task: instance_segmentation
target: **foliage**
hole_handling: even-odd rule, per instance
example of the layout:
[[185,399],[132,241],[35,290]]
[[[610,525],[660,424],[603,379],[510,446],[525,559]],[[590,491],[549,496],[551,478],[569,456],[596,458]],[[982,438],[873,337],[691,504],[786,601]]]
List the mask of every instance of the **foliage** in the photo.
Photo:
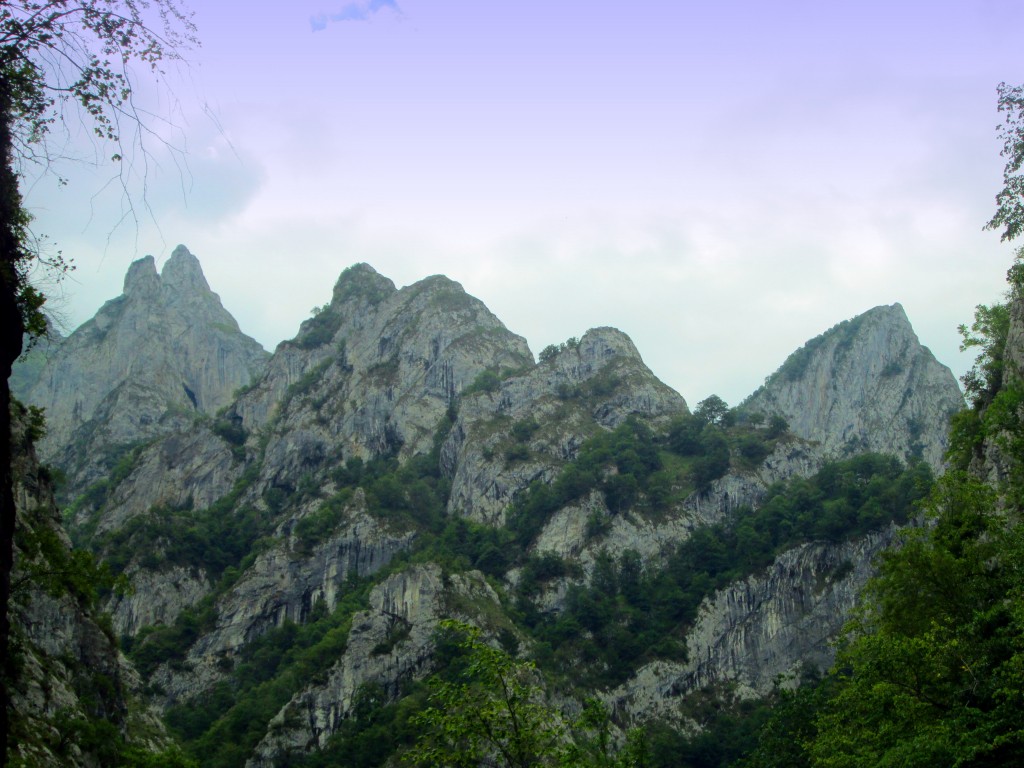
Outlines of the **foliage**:
[[870,454],[826,465],[816,476],[773,486],[760,509],[739,509],[727,523],[696,528],[689,539],[679,545],[660,570],[644,570],[637,552],[626,551],[617,559],[603,552],[597,556],[588,584],[570,585],[563,610],[557,614],[539,613],[529,600],[546,580],[568,576],[567,564],[552,555],[531,558],[520,575],[517,607],[541,646],[538,658],[545,671],[572,670],[573,683],[589,687],[612,687],[625,681],[640,664],[659,658],[682,660],[686,651],[678,639],[693,620],[701,601],[712,592],[768,566],[779,553],[803,541],[819,539],[842,540],[863,533],[891,521],[906,522],[931,486],[930,471],[921,463],[905,468],[896,459]]
[[30,526],[22,523],[16,531],[15,542],[20,554],[19,566],[21,573],[16,573],[17,578],[12,582],[12,595],[33,586],[38,587],[52,596],[70,595],[84,608],[96,608],[101,592],[109,591],[115,587],[124,588],[124,582],[115,577],[107,563],[99,563],[90,552],[70,549],[54,528],[45,524]]
[[680,715],[697,725],[697,729],[684,729],[663,721],[653,721],[645,725],[646,739],[650,755],[648,764],[653,768],[675,768],[680,765],[689,768],[725,768],[755,748],[759,732],[772,710],[775,698],[759,699],[741,698],[727,688],[716,686],[693,692],[682,703]]
[[564,725],[545,701],[532,663],[515,661],[506,653],[487,644],[476,627],[451,621],[443,621],[440,626],[442,630],[459,634],[458,647],[467,654],[463,673],[455,680],[439,680],[429,699],[430,705],[413,720],[422,730],[423,735],[403,758],[412,765],[476,768],[482,764],[515,768],[561,765],[566,748]]
[[1024,527],[993,514],[995,495],[991,488],[963,473],[949,473],[939,482],[928,504],[935,528],[910,532],[903,547],[884,556],[879,577],[868,587],[860,613],[850,627],[836,666],[838,692],[828,700],[817,718],[818,734],[809,750],[816,766],[849,766],[867,764],[938,765],[1013,765],[1024,760],[1024,586],[1019,578],[1024,566]]
[[500,387],[501,379],[500,373],[491,369],[485,369],[478,374],[470,385],[464,389],[462,393],[464,396],[474,394],[480,392],[492,393],[497,391]]
[[562,343],[549,345],[540,351],[538,358],[539,362],[543,364],[551,362],[560,354],[568,350],[578,350],[581,341],[575,337],[571,337]]
[[612,752],[607,711],[596,701],[588,701],[579,717],[570,721],[547,702],[540,675],[532,662],[520,661],[485,641],[479,628],[448,619],[440,623],[440,631],[448,635],[447,642],[455,644],[459,662],[451,665],[446,674],[433,677],[429,705],[411,720],[422,731],[414,746],[403,755],[403,761],[417,766],[531,768],[548,765],[566,768],[604,767],[615,768],[646,764],[646,745],[634,734],[617,755]]
[[312,349],[329,343],[334,337],[342,323],[342,316],[329,305],[322,307],[314,307],[312,317],[304,322],[300,332],[292,344],[302,349]]
[[1004,81],[998,85],[998,110],[1005,121],[998,126],[999,138],[1004,142],[1000,154],[1006,160],[1003,175],[1003,187],[996,197],[997,211],[986,225],[986,229],[1002,229],[1001,240],[1005,241],[1014,239],[1024,231],[1024,175],[1021,170],[1024,159],[1024,87],[1007,85]]
[[962,378],[966,395],[974,408],[980,408],[991,400],[999,390],[1003,379],[1004,353],[1010,322],[1008,305],[1004,304],[996,304],[991,306],[981,305],[976,306],[974,321],[969,328],[965,325],[960,325],[958,329],[963,340],[960,346],[962,352],[976,347],[979,351],[974,366]]
[[727,404],[720,396],[714,394],[699,402],[693,414],[699,420],[708,424],[721,424],[729,412],[729,408]]

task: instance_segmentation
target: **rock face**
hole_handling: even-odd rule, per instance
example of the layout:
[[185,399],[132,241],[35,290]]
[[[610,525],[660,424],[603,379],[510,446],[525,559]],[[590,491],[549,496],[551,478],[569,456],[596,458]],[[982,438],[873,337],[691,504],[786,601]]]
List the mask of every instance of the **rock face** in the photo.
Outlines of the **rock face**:
[[483,602],[496,610],[499,606],[498,597],[479,573],[471,572],[444,579],[438,565],[414,566],[388,578],[375,588],[370,598],[370,610],[357,614],[353,619],[348,645],[343,655],[331,669],[325,683],[312,685],[295,695],[270,723],[268,734],[257,747],[254,756],[246,764],[247,768],[274,768],[283,754],[308,752],[323,747],[351,711],[357,694],[367,685],[376,685],[388,701],[400,697],[403,684],[421,677],[430,669],[437,621],[449,616],[472,621],[478,617],[466,613],[462,605]]
[[695,691],[725,684],[736,686],[747,695],[764,696],[771,692],[781,677],[811,669],[824,670],[833,664],[834,652],[831,644],[854,609],[861,589],[874,572],[872,562],[876,555],[893,543],[897,529],[890,527],[844,544],[820,542],[801,545],[780,555],[765,572],[751,576],[715,593],[703,602],[695,625],[687,635],[687,664],[656,662],[640,670],[633,680],[609,694],[608,699],[618,710],[640,719],[675,715],[680,700]]
[[207,284],[197,259],[183,246],[177,247],[158,275],[152,256],[133,262],[125,278],[123,295],[106,303],[96,315],[59,344],[52,347],[34,385],[23,393],[25,402],[46,408],[48,435],[40,446],[41,457],[67,471],[73,492],[98,478],[123,447],[187,427],[200,414],[211,414],[230,402],[234,391],[247,384],[263,369],[268,355],[257,342],[243,334]]
[[[350,587],[351,580],[367,577],[386,567],[397,554],[408,549],[414,538],[413,532],[392,529],[367,513],[363,494],[359,493],[342,513],[334,529],[320,540],[304,539],[292,533],[301,518],[287,520],[279,529],[280,536],[273,546],[258,556],[237,582],[216,601],[217,625],[200,638],[187,652],[185,671],[164,666],[154,677],[166,693],[166,703],[171,704],[200,695],[224,675],[225,662],[232,660],[247,643],[287,621],[303,624],[315,609],[330,613]],[[137,631],[140,625],[131,621],[140,613],[135,605],[148,603],[147,583],[136,576],[134,595],[126,596],[114,609],[114,620],[129,630]],[[159,584],[162,579],[146,576]]]
[[101,764],[116,746],[106,738],[102,744],[89,740],[89,734],[104,726],[112,728],[113,736],[160,746],[169,743],[162,724],[143,709],[130,711],[129,701],[140,694],[141,680],[133,667],[121,654],[109,629],[105,629],[87,596],[63,575],[71,571],[71,546],[60,524],[60,514],[54,501],[48,473],[40,469],[27,437],[22,414],[14,413],[13,476],[18,528],[16,536],[11,609],[12,645],[19,661],[15,678],[9,683],[11,720],[11,758],[19,757],[24,765],[59,768],[69,766],[86,768]]
[[818,444],[822,456],[832,459],[870,450],[906,458],[920,457],[936,470],[942,468],[949,418],[965,405],[958,386],[949,369],[937,362],[927,348],[921,346],[900,304],[878,307],[839,325],[812,340],[788,358],[781,368],[743,404],[747,409],[785,416],[794,434]]
[[[697,492],[689,477],[696,458],[668,451],[668,428],[689,418],[686,402],[649,371],[629,338],[613,328],[597,328],[533,357],[526,343],[452,280],[435,276],[401,289],[363,263],[343,271],[330,302],[265,362],[244,370],[258,375],[236,396],[212,394],[234,364],[212,375],[191,341],[147,351],[137,362],[122,365],[116,355],[142,332],[190,338],[188,327],[154,319],[152,305],[169,317],[183,305],[211,295],[187,252],[176,252],[160,277],[146,259],[132,266],[124,295],[60,346],[36,386],[70,366],[74,349],[100,350],[73,377],[126,375],[101,396],[85,385],[77,404],[53,406],[72,426],[60,426],[52,439],[97,446],[137,444],[102,490],[78,507],[75,529],[107,555],[118,547],[135,591],[110,601],[116,631],[147,643],[146,625],[172,624],[185,608],[203,606],[205,623],[149,676],[163,706],[190,705],[224,686],[254,644],[276,628],[317,621],[340,605],[353,612],[353,585],[372,579],[368,610],[354,614],[344,651],[298,688],[267,728],[248,765],[269,766],[325,745],[367,685],[392,702],[407,682],[431,673],[434,628],[445,615],[515,626],[505,607],[514,603],[522,564],[535,555],[556,554],[571,575],[546,580],[531,608],[542,613],[564,611],[570,584],[584,581],[599,556],[637,552],[643,569],[657,569],[696,528],[721,523],[760,505],[772,484],[814,474],[825,461],[869,450],[916,457],[941,468],[948,414],[963,404],[955,380],[918,342],[900,306],[877,308],[808,342],[740,410],[785,417],[791,433],[771,440],[756,461],[744,461],[735,445],[725,447],[729,470]],[[671,714],[692,691],[728,682],[762,695],[779,674],[830,660],[829,641],[848,615],[875,553],[890,542],[894,531],[886,529],[844,544],[809,543],[780,554],[771,566],[707,597],[687,637],[688,663],[651,663],[606,697],[626,719]],[[661,501],[610,509],[603,488],[621,469],[611,458],[592,473],[587,491],[547,513],[501,573],[486,569],[467,540],[475,537],[501,542],[508,508],[535,481],[551,483],[578,456],[587,440],[625,425],[624,430],[644,428],[671,470]],[[247,542],[230,564],[172,560],[173,536],[189,537],[205,526]],[[444,536],[464,552],[428,555]],[[164,372],[158,381],[127,375],[143,366]],[[178,528],[155,526],[170,509]],[[97,465],[82,463],[78,478],[88,478]],[[55,403],[72,390],[54,386]]]
[[[579,341],[562,346],[539,365],[462,398],[458,418],[442,450],[442,464],[453,480],[449,508],[452,513],[499,525],[512,498],[536,479],[549,480],[565,461],[573,458],[583,441],[603,429],[614,428],[633,415],[657,424],[664,424],[672,417],[689,412],[682,397],[658,380],[646,366],[629,337],[614,328],[590,329]],[[523,426],[528,426],[529,436],[521,440]]]

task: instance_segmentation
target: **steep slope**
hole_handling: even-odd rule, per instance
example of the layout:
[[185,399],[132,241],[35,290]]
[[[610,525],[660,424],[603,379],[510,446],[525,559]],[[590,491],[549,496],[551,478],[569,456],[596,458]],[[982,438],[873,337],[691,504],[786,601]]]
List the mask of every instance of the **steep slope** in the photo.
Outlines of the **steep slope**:
[[[401,289],[365,264],[344,271],[329,303],[277,349],[262,374],[217,416],[138,448],[76,508],[75,533],[131,579],[135,591],[110,600],[116,630],[130,638],[132,655],[170,720],[213,765],[269,765],[321,747],[339,731],[364,686],[384,691],[381,707],[439,668],[431,635],[435,620],[451,614],[488,623],[565,687],[566,703],[599,690],[628,722],[678,713],[691,693],[708,685],[734,685],[763,694],[776,674],[830,659],[829,644],[870,569],[870,557],[891,539],[890,519],[906,519],[907,509],[863,507],[829,496],[829,507],[773,527],[750,523],[766,499],[788,491],[814,496],[797,482],[818,472],[828,460],[870,449],[922,456],[936,467],[947,427],[938,414],[960,397],[953,376],[920,347],[899,307],[875,309],[810,342],[740,408],[712,423],[690,413],[684,400],[650,373],[628,336],[602,327],[544,351],[536,364],[526,344],[455,282],[436,276]],[[731,584],[695,570],[680,553],[689,541],[710,541],[709,556],[725,563]],[[224,728],[246,737],[222,755]],[[876,487],[885,479],[870,467],[862,485]]]
[[457,420],[442,450],[443,467],[453,481],[449,510],[482,522],[500,524],[511,500],[536,480],[550,481],[559,467],[574,456],[585,439],[603,430],[620,426],[630,415],[664,425],[673,416],[688,413],[684,398],[659,381],[644,363],[629,337],[614,328],[589,329],[580,340],[573,340],[550,353],[540,365],[501,380],[497,375],[484,381],[461,401]]
[[141,705],[141,679],[121,652],[108,624],[95,605],[95,591],[103,586],[104,574],[84,553],[73,553],[61,525],[48,471],[39,466],[32,446],[27,415],[14,411],[14,477],[18,529],[15,538],[15,568],[12,574],[12,640],[14,679],[10,681],[11,732],[9,742],[12,757],[39,768],[118,764],[132,752],[137,760],[142,754],[166,747],[171,743],[160,720]]
[[39,445],[42,459],[60,466],[69,476],[72,494],[103,475],[127,446],[187,427],[198,414],[211,415],[230,401],[234,391],[247,384],[263,369],[268,355],[257,342],[242,333],[215,293],[210,290],[197,259],[183,245],[176,248],[158,275],[152,256],[133,262],[125,278],[123,295],[106,303],[96,315],[59,344],[51,348],[34,385],[23,393],[25,402],[46,408],[48,437]]
[[906,458],[921,457],[935,470],[941,468],[947,443],[946,436],[950,416],[963,408],[963,397],[953,375],[919,342],[900,304],[875,308],[814,338],[792,355],[744,404],[744,408],[785,417],[795,435],[815,443],[823,457],[836,458],[866,451],[886,453]]

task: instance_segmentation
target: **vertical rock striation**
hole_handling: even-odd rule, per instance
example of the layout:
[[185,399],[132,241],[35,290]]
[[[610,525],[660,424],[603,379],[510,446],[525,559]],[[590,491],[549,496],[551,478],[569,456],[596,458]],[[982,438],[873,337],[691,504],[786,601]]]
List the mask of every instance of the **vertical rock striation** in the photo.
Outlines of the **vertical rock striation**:
[[963,407],[963,397],[949,369],[936,361],[930,351],[919,343],[901,305],[879,306],[820,335],[789,357],[779,370],[743,404],[746,409],[785,416],[794,434],[817,444],[823,458],[839,458],[867,451],[891,454],[906,459],[919,456],[935,470],[942,468],[950,416]]
[[35,383],[23,393],[26,402],[46,408],[48,433],[40,448],[41,457],[67,471],[73,492],[100,478],[124,447],[187,427],[198,414],[210,415],[231,401],[234,392],[262,371],[268,355],[256,341],[243,334],[207,283],[197,259],[183,246],[177,246],[159,275],[151,255],[134,262],[126,274],[122,296],[107,302],[93,318],[51,349]]

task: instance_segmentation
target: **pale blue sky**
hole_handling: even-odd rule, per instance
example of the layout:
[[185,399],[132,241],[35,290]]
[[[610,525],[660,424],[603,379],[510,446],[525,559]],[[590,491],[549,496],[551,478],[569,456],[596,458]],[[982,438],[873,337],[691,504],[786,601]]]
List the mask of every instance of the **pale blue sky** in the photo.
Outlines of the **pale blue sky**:
[[340,270],[362,260],[402,285],[438,272],[460,281],[535,350],[598,325],[616,325],[631,336],[652,370],[694,404],[714,391],[736,404],[804,340],[877,304],[902,302],[924,343],[959,374],[969,362],[957,349],[956,324],[970,320],[974,304],[998,299],[1013,250],[982,229],[1000,181],[994,88],[1001,81],[1024,82],[1018,43],[1024,19],[1020,2],[779,2],[495,3],[420,0],[266,3],[225,0],[194,8],[203,46],[167,75],[176,99],[140,94],[155,111],[172,117],[164,136],[188,147],[183,165],[154,145],[146,186],[152,216],[116,229],[121,194],[107,165],[71,167],[66,189],[44,178],[26,191],[38,223],[78,265],[61,308],[72,328],[117,294],[129,261],[150,252],[161,262],[180,241],[200,257],[211,285],[244,329],[270,348],[294,334],[312,306],[324,303]]

